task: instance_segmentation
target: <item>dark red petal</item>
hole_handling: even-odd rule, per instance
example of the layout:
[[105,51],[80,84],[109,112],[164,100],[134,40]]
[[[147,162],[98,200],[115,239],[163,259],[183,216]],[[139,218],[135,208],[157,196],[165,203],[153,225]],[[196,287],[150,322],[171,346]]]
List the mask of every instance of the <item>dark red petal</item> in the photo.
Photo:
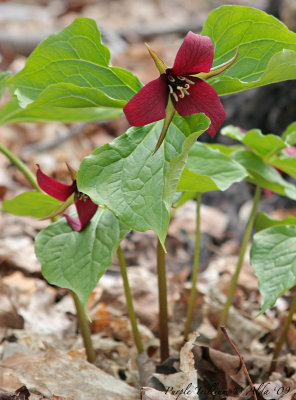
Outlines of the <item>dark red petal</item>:
[[44,174],[40,168],[41,167],[37,164],[38,169],[37,172],[36,177],[37,175],[37,181],[40,188],[49,195],[61,201],[66,201],[69,196],[75,191],[76,187],[76,183],[74,182],[70,185],[63,184],[56,180]]
[[159,78],[150,82],[143,87],[125,106],[123,110],[130,125],[135,126],[142,126],[165,118],[165,108],[167,104],[168,96],[168,86],[165,80],[161,76]]
[[213,138],[221,125],[225,119],[225,112],[223,107],[215,90],[208,84],[200,79],[194,78],[195,84],[190,86],[189,95],[185,95],[184,98],[180,99],[175,105],[177,111],[181,116],[185,116],[190,115],[196,113],[204,113],[211,119],[211,124],[207,131]]
[[209,72],[212,66],[214,54],[212,42],[210,38],[206,36],[202,36],[189,32],[186,36],[182,44],[177,53],[174,64],[173,69],[175,75],[179,75],[192,74],[203,72]]
[[65,217],[67,221],[73,230],[77,231],[81,231],[89,222],[93,216],[96,212],[98,205],[93,203],[89,197],[87,195],[87,197],[79,199],[75,204],[78,214],[79,219],[74,218],[68,215],[69,214],[64,214]]

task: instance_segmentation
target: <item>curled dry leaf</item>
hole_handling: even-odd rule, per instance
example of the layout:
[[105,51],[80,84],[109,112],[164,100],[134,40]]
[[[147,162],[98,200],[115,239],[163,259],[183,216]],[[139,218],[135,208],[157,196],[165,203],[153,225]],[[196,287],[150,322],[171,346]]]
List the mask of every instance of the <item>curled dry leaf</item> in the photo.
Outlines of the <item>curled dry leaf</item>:
[[174,396],[175,399],[177,395],[178,400],[185,400],[196,399],[196,395],[198,390],[197,382],[198,378],[194,360],[194,355],[192,351],[196,337],[196,333],[192,333],[189,338],[188,342],[185,343],[180,352],[180,368],[181,372],[176,373],[167,375],[161,374],[154,374],[154,377],[160,381],[166,389],[166,393],[168,393]]
[[238,396],[246,386],[246,379],[238,357],[233,355],[228,354],[203,346],[199,346],[195,345],[192,350],[194,357],[195,363],[198,373],[202,380],[202,386],[198,388],[200,392],[207,394],[208,399],[218,400],[217,392],[230,396]]

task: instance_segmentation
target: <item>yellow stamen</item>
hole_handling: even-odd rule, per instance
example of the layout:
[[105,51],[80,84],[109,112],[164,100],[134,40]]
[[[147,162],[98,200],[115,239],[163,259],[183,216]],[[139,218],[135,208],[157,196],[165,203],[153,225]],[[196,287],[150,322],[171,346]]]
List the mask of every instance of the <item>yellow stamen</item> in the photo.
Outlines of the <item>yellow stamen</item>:
[[195,84],[195,82],[187,78],[184,78],[184,79],[188,84],[193,85]]
[[178,97],[176,93],[174,92],[172,92],[172,94],[176,102],[178,102]]
[[184,98],[185,95],[183,91],[185,89],[183,87],[179,86],[177,86],[177,90],[181,91],[180,92],[179,98]]

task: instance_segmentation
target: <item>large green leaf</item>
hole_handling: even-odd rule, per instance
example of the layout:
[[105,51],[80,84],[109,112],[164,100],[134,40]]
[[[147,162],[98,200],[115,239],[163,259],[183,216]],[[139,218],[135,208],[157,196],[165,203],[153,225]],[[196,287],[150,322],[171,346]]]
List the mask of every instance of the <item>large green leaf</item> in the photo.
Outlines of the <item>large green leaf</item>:
[[68,288],[76,293],[85,306],[90,294],[105,271],[111,265],[113,256],[121,241],[129,230],[126,226],[117,220],[111,212],[105,209],[99,208],[99,209],[88,225],[80,232],[73,231],[64,218],[46,228],[37,235],[35,243],[35,250],[42,267],[42,273],[49,283],[56,285],[63,288]]
[[[69,92],[63,99],[59,99],[62,90],[71,84],[59,84],[58,86],[53,85],[43,91],[40,95],[37,100],[23,108],[19,104],[17,99],[15,98],[3,106],[0,110],[0,125],[19,122],[40,122],[53,121],[70,122],[79,120],[80,121],[107,120],[116,118],[122,114],[121,109],[108,107],[104,108],[98,105],[98,107],[89,106],[89,99],[85,99],[82,97],[75,98],[74,94]],[[76,100],[78,107],[69,107],[69,101],[73,105]]]
[[2,211],[10,213],[15,215],[22,216],[31,216],[37,218],[45,218],[55,210],[61,203],[61,202],[50,196],[44,193],[34,192],[26,192],[17,196],[11,200],[6,200],[3,202]]
[[215,57],[214,66],[221,64],[234,56],[237,48],[239,48],[239,56],[235,63],[221,74],[210,79],[209,83],[213,86],[219,95],[224,95],[272,83],[296,78],[296,35],[277,19],[260,10],[254,8],[232,5],[224,5],[210,13],[203,28],[202,35],[207,35],[212,39]]
[[89,156],[84,159],[78,172],[78,186],[80,191],[89,195],[95,203],[106,206],[123,222],[131,228],[140,231],[152,229],[156,232],[163,244],[167,231],[171,205],[181,173],[184,167],[189,149],[195,142],[198,136],[209,127],[209,119],[203,114],[199,114],[184,118],[176,116],[170,126],[163,145],[154,155],[153,151],[162,127],[163,121],[140,127],[134,127],[130,129],[123,135],[112,142],[97,149]]
[[274,305],[276,300],[289,289],[296,285],[296,226],[283,225],[281,226],[275,226],[261,231],[254,235],[250,256],[251,263],[258,279],[259,288],[260,292],[264,299],[264,303],[260,313],[262,313],[268,308]]
[[249,175],[246,179],[252,183],[268,189],[279,194],[286,196],[292,199],[296,199],[296,186],[285,181],[279,173],[272,167],[264,163],[261,158],[260,158],[251,151],[246,149],[240,150],[233,153],[232,154],[233,159],[239,163],[247,170]]
[[186,191],[203,193],[214,190],[226,190],[234,183],[243,180],[248,175],[246,170],[238,163],[228,156],[223,154],[218,150],[213,149],[202,143],[195,143],[193,147],[190,149],[186,165],[182,173],[177,189],[179,191]]
[[281,220],[277,219],[276,219],[261,211],[259,211],[256,217],[255,224],[255,228],[256,232],[266,229],[273,226],[282,225],[296,225],[296,217],[292,216],[289,216]]
[[[8,105],[8,109],[13,109],[13,114],[11,118],[5,118],[5,114],[0,115],[0,123],[14,122],[21,119],[35,121],[61,120],[66,121],[97,119],[98,114],[99,119],[105,118],[101,115],[106,111],[105,119],[118,114],[126,103],[142,86],[138,79],[131,73],[123,69],[111,66],[109,50],[101,42],[101,36],[94,21],[86,18],[78,18],[70,25],[60,32],[50,36],[39,45],[30,56],[23,70],[7,81],[9,87],[12,93],[17,96],[21,108],[25,108],[24,113],[16,107],[16,102],[12,100],[14,106]],[[104,108],[98,113],[98,107]]]

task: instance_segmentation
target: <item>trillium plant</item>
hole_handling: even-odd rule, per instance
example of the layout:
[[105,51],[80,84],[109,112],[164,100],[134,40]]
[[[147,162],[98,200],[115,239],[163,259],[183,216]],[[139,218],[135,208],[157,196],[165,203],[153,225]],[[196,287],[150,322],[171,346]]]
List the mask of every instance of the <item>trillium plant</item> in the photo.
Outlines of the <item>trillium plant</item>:
[[[277,19],[255,8],[229,5],[220,7],[210,13],[201,33],[188,32],[169,68],[146,43],[146,46],[161,76],[144,85],[131,72],[111,65],[109,50],[102,44],[100,32],[93,20],[80,17],[60,32],[44,40],[28,58],[25,67],[13,77],[7,72],[0,73],[0,95],[6,87],[13,97],[0,109],[0,124],[57,121],[65,122],[110,120],[124,115],[131,126],[125,134],[98,148],[82,160],[77,172],[68,167],[72,183],[67,185],[48,176],[42,165],[32,171],[6,147],[0,144],[0,149],[23,173],[35,189],[3,202],[2,210],[17,215],[51,219],[55,221],[37,235],[34,248],[42,267],[42,273],[49,283],[69,289],[74,298],[79,323],[89,361],[94,361],[95,355],[92,345],[86,310],[87,301],[100,278],[109,267],[116,251],[123,280],[128,310],[137,349],[140,354],[145,350],[139,333],[123,253],[119,245],[130,230],[144,231],[153,230],[158,238],[156,253],[159,296],[159,319],[160,361],[165,361],[169,356],[166,280],[166,237],[170,220],[174,214],[174,209],[189,199],[197,199],[195,252],[192,275],[192,284],[184,332],[185,339],[192,329],[192,314],[195,302],[200,246],[200,208],[203,193],[210,191],[225,191],[235,182],[247,181],[255,185],[254,202],[243,240],[236,270],[221,318],[221,324],[227,324],[228,312],[246,249],[254,226],[262,225],[266,228],[256,234],[252,250],[252,263],[259,280],[259,288],[264,298],[263,313],[285,291],[296,284],[295,280],[287,282],[286,271],[274,264],[274,280],[271,288],[263,250],[270,256],[270,237],[296,240],[295,227],[280,225],[261,213],[256,217],[262,188],[296,200],[296,187],[285,179],[278,171],[282,171],[295,178],[296,158],[285,150],[295,144],[295,124],[288,127],[282,136],[264,134],[256,129],[246,132],[232,126],[221,128],[226,114],[219,97],[265,85],[296,78],[296,35]],[[213,139],[219,132],[240,142],[236,147],[201,143],[196,140],[206,131]],[[75,204],[76,213],[65,213],[66,207]],[[291,252],[288,264],[292,267],[295,255]],[[281,290],[272,293],[278,279]],[[215,345],[219,346],[219,334]]]

